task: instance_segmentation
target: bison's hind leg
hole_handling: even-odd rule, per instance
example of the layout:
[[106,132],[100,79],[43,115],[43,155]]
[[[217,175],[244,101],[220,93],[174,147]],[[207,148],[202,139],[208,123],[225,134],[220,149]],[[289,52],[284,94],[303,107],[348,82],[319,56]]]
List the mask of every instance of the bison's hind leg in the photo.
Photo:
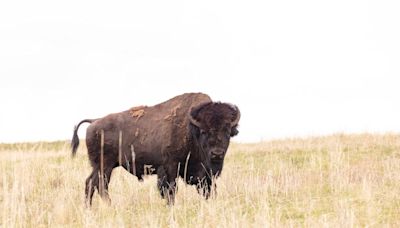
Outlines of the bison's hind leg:
[[100,176],[100,170],[97,168],[93,168],[92,172],[86,180],[85,192],[85,196],[86,206],[89,206],[88,207],[92,205],[92,198],[95,190],[97,190],[99,193],[102,199],[108,204],[112,203],[111,202],[108,192],[108,186],[110,181],[111,175],[113,168],[105,168],[104,173],[104,189],[103,191],[99,191],[100,181],[101,181]]
[[96,187],[98,186],[94,183],[98,183],[98,179],[97,172],[94,168],[91,174],[90,174],[86,180],[85,185],[85,202],[87,207],[90,207],[92,203],[92,198]]

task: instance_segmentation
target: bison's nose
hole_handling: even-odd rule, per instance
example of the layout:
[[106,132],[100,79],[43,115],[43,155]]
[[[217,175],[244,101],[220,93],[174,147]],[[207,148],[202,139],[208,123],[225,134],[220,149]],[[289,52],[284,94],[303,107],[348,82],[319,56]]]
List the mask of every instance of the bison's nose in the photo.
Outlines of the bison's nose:
[[211,151],[211,158],[214,159],[222,159],[224,154],[224,151],[222,150],[215,150]]

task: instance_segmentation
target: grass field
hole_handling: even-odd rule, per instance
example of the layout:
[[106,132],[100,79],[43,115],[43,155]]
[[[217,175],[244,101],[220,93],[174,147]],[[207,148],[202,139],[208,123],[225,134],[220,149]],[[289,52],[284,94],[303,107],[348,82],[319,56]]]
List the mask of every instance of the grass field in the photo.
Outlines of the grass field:
[[218,196],[207,201],[199,196],[194,188],[180,182],[175,206],[169,208],[158,194],[155,175],[147,177],[144,182],[138,182],[136,178],[120,168],[114,169],[110,186],[111,206],[105,205],[96,192],[92,208],[87,210],[84,205],[84,182],[90,171],[85,146],[80,146],[76,158],[71,160],[69,145],[65,142],[0,145],[0,227],[7,227],[143,227],[304,227],[338,227],[379,226],[400,227],[400,135],[389,134],[383,135],[338,135],[301,139],[289,139],[250,144],[231,144],[222,175],[218,180]]

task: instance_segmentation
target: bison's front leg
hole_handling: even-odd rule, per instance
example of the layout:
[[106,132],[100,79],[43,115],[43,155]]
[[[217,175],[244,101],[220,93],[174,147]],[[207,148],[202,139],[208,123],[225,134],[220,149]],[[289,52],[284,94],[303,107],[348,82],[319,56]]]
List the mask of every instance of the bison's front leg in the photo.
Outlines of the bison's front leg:
[[165,197],[164,186],[168,185],[167,184],[167,178],[165,168],[162,166],[160,166],[157,170],[157,175],[158,179],[157,182],[157,186],[160,192],[161,197],[164,199]]
[[196,186],[198,193],[203,196],[207,199],[211,196],[216,196],[217,193],[216,190],[217,185],[216,187],[215,179],[213,179],[207,176],[198,181],[197,185]]
[[174,203],[176,191],[176,186],[177,170],[178,172],[177,166],[173,165],[176,163],[169,163],[167,167],[163,166],[160,166],[157,171],[158,178],[158,182],[157,184],[162,198],[163,198],[167,197],[167,201],[169,205],[173,205]]
[[198,182],[196,186],[198,193],[203,196],[207,199],[210,197],[211,191],[212,182],[211,178],[207,177],[205,177],[198,181]]

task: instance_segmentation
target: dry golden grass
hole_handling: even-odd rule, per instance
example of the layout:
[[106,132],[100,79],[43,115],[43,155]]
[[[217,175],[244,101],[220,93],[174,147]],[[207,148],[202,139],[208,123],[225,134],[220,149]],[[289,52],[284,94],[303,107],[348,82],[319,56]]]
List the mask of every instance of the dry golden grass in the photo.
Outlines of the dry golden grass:
[[187,186],[180,182],[175,206],[169,208],[157,193],[155,176],[147,177],[143,183],[138,182],[136,178],[119,168],[114,171],[110,185],[111,207],[104,204],[96,193],[92,209],[87,209],[84,205],[84,180],[90,172],[85,147],[81,146],[75,159],[70,159],[70,150],[65,142],[29,144],[0,145],[0,227],[7,227],[143,227],[288,227],[330,227],[381,226],[400,227],[400,135],[364,135],[336,135],[325,137],[273,141],[254,144],[233,144],[228,153],[222,177],[218,179],[218,196],[207,201],[201,198],[193,187]]

